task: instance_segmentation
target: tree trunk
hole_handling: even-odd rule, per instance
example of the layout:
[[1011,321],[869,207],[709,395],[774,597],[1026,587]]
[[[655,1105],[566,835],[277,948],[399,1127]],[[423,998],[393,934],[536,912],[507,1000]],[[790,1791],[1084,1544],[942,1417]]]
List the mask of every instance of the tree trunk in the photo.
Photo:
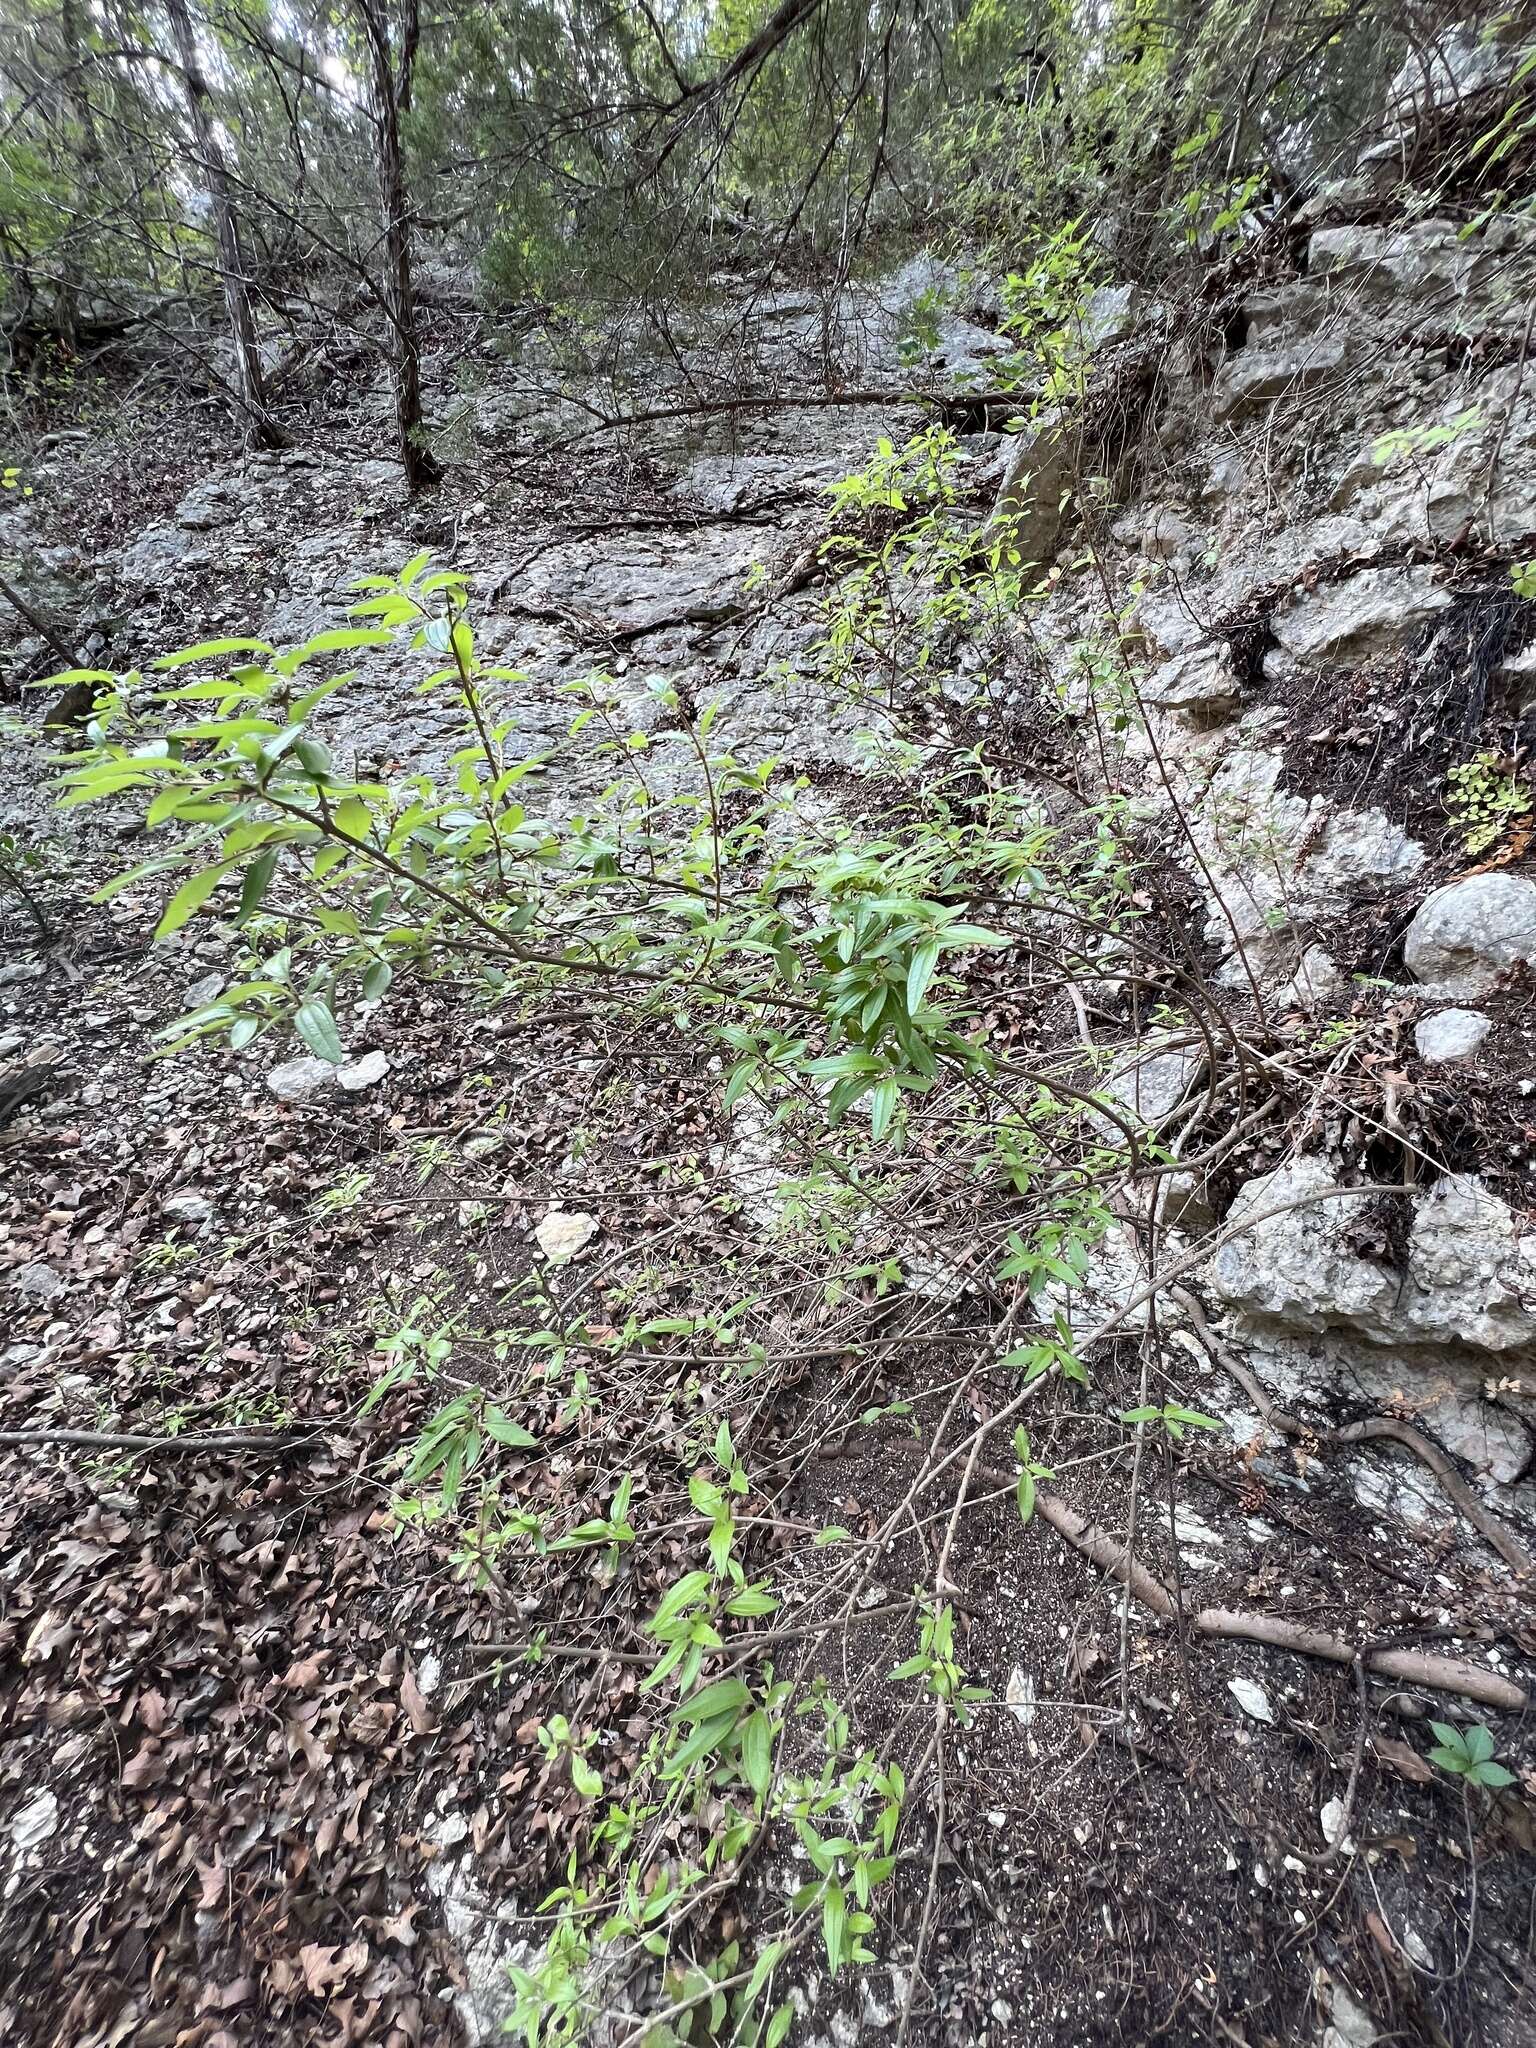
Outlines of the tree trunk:
[[201,66],[186,0],[166,0],[180,61],[185,95],[215,226],[224,299],[234,345],[237,387],[244,415],[246,446],[254,448],[285,446],[287,438],[272,419],[267,408],[254,313],[225,162],[214,121],[210,91]]
[[399,451],[411,492],[440,481],[442,472],[425,443],[420,380],[420,356],[412,273],[412,220],[400,134],[400,114],[409,104],[411,79],[419,33],[418,0],[408,0],[398,62],[392,61],[388,23],[379,0],[357,0],[369,43],[372,111],[385,260],[383,295],[392,333],[391,363]]

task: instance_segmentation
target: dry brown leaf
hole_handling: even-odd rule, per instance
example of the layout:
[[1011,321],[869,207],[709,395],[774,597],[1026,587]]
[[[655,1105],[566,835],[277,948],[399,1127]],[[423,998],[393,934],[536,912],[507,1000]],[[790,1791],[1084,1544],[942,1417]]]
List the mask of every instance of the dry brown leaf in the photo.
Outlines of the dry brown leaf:
[[307,1988],[318,1997],[365,1970],[371,1957],[366,1940],[360,1939],[344,1946],[327,1947],[317,1943],[306,1944],[299,1950],[299,1960]]
[[411,1670],[407,1668],[402,1675],[400,1686],[400,1699],[415,1734],[419,1736],[427,1734],[434,1725],[434,1718]]
[[1372,1749],[1376,1756],[1396,1770],[1403,1777],[1412,1783],[1421,1784],[1430,1782],[1434,1774],[1431,1767],[1422,1756],[1404,1741],[1377,1735],[1372,1739]]

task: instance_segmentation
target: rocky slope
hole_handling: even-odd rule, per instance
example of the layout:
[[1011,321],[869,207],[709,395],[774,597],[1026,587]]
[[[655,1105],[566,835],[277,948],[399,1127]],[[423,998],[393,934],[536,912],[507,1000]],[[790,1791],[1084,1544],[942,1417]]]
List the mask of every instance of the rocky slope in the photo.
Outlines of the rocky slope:
[[[1432,1640],[1518,1700],[1531,1682],[1536,1423],[1536,874],[1520,809],[1476,855],[1447,808],[1450,772],[1486,754],[1520,785],[1532,735],[1536,608],[1510,571],[1536,554],[1536,228],[1404,206],[1398,174],[1424,127],[1474,120],[1489,53],[1473,44],[1398,89],[1387,133],[1186,303],[1114,287],[1088,302],[1082,408],[1017,434],[957,401],[956,523],[1016,540],[1043,572],[995,650],[943,639],[898,708],[910,776],[987,745],[1057,822],[1112,797],[1142,858],[1148,938],[1085,960],[1073,993],[984,991],[992,1027],[1055,1061],[1168,1156],[1116,1183],[1115,1224],[1084,1283],[1058,1304],[1082,1337],[1125,1309],[1173,1398],[1222,1423],[1212,1451],[1170,1460],[1168,1516],[1142,1524],[1135,1553],[1188,1600],[1193,1631],[1122,1595],[1119,1539],[1023,1553],[1002,1472],[967,1559],[969,1659],[996,1703],[956,1756],[928,2039],[1529,2040],[1528,1789],[1478,1811],[1479,1924],[1465,1903],[1466,1831],[1414,1746],[1425,1711],[1496,1724],[1502,1754],[1529,1764],[1522,1719],[1380,1675],[1364,1721],[1368,1656]],[[794,1225],[793,1153],[751,1108],[721,1114],[718,1070],[556,1012],[532,1050],[430,989],[399,1020],[363,1014],[355,1062],[335,1076],[280,1049],[145,1068],[152,1031],[228,976],[235,934],[211,919],[144,953],[148,894],[85,910],[76,879],[119,864],[114,828],[52,821],[32,698],[10,749],[0,828],[55,841],[37,884],[73,934],[40,942],[17,907],[0,984],[4,1057],[62,1070],[19,1117],[1,1252],[13,1315],[3,1355],[8,1429],[164,1427],[166,1378],[258,1420],[281,1399],[310,1431],[291,1466],[198,1467],[184,1499],[158,1475],[18,1458],[11,1515],[3,1888],[25,1964],[4,1995],[17,2040],[493,2040],[510,2008],[505,1966],[537,1946],[536,1906],[584,1824],[548,1787],[530,1732],[548,1709],[587,1710],[598,1675],[480,1679],[494,1618],[418,1531],[389,1549],[382,1454],[348,1430],[373,1368],[332,1339],[414,1291],[489,1334],[536,1251],[612,1314],[743,1267],[782,1284],[796,1314],[763,1334],[818,1361],[786,1377],[783,1514],[880,1528],[947,1414],[904,1352],[858,1397],[884,1433],[840,1427],[838,1345]],[[886,801],[891,765],[866,743],[870,707],[826,686],[826,487],[934,414],[908,403],[912,302],[938,288],[948,306],[920,381],[959,402],[1007,353],[986,286],[922,257],[878,289],[712,293],[671,334],[696,377],[744,334],[743,380],[798,400],[695,408],[673,360],[629,344],[621,388],[564,396],[541,331],[503,328],[448,270],[431,276],[433,410],[452,463],[443,492],[413,503],[378,446],[388,398],[364,376],[319,395],[306,446],[237,458],[198,414],[39,448],[0,539],[82,658],[122,667],[223,632],[294,641],[344,621],[354,581],[429,547],[473,580],[477,631],[529,752],[559,750],[545,800],[564,816],[601,806],[622,732],[651,789],[695,788],[696,754],[649,682],[715,701],[735,755],[805,776],[799,815],[833,825]],[[977,1205],[967,1191],[856,1225],[861,1276],[891,1257],[930,1346],[988,1337]],[[902,2023],[928,1866],[900,1873],[887,1946],[856,1990],[807,1968],[794,1990],[806,2041],[878,2039]],[[396,773],[442,764],[458,727],[379,651],[329,713],[334,745]],[[1064,1473],[1139,1391],[1120,1329],[1094,1353],[1093,1414],[1053,1419]],[[1204,1617],[1254,1609],[1360,1647],[1352,1671],[1224,1635]],[[570,685],[598,669],[612,721],[569,743]],[[558,1621],[627,1629],[645,1601],[604,1588]],[[805,1874],[776,1843],[752,1881],[776,1896]],[[622,1670],[603,1724],[625,1731],[643,1710]],[[1103,1527],[1127,1528],[1125,1496],[1086,1480]],[[684,1272],[656,1283],[654,1242],[682,1235]],[[92,1958],[77,1984],[58,1961],[73,1940]],[[213,1528],[217,1595],[197,1576]],[[23,638],[17,676],[52,664]]]

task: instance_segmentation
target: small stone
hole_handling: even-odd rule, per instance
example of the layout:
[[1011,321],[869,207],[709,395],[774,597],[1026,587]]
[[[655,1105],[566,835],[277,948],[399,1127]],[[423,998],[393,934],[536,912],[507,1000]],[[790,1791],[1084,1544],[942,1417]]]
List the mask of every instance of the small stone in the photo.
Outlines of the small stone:
[[1249,1679],[1239,1677],[1228,1680],[1228,1688],[1244,1712],[1252,1718],[1264,1724],[1273,1725],[1273,1715],[1270,1700],[1264,1688]]
[[341,1088],[350,1093],[356,1093],[375,1085],[384,1079],[389,1070],[389,1062],[383,1050],[374,1050],[335,1069],[335,1078]]
[[1160,1180],[1157,1219],[1165,1227],[1179,1230],[1190,1236],[1198,1236],[1213,1228],[1217,1220],[1216,1211],[1203,1177],[1187,1170],[1164,1175]]
[[1478,1011],[1452,1007],[1422,1019],[1415,1028],[1415,1043],[1420,1056],[1427,1061],[1441,1063],[1467,1058],[1477,1050],[1492,1028],[1492,1019]]
[[1346,1832],[1347,1814],[1342,1800],[1334,1796],[1324,1803],[1320,1812],[1320,1824],[1325,1841],[1331,1846],[1340,1844],[1347,1854],[1354,1845]]
[[596,1234],[598,1227],[596,1218],[586,1212],[565,1212],[551,1210],[535,1229],[534,1239],[551,1265],[564,1264],[574,1257]]
[[12,1843],[17,1852],[22,1853],[51,1838],[57,1829],[59,1817],[58,1799],[52,1791],[44,1789],[36,1793],[17,1810],[10,1823],[9,1832]]
[[24,960],[0,963],[0,987],[20,984],[33,981],[41,977],[44,971],[41,961]]
[[338,1071],[332,1064],[313,1055],[302,1055],[273,1067],[266,1077],[266,1088],[281,1101],[295,1103],[309,1099],[333,1083]]
[[221,972],[211,972],[188,987],[183,998],[186,1011],[194,1011],[214,1002],[222,991],[225,977]]
[[1413,1926],[1405,1922],[1399,1933],[1399,1943],[1407,1957],[1420,1968],[1427,1970],[1434,1968],[1434,1960],[1432,1952]]
[[1283,1007],[1292,1007],[1309,1012],[1315,1009],[1343,983],[1343,976],[1334,958],[1321,945],[1313,945],[1306,948],[1292,977],[1278,993],[1277,1000]]
[[215,1204],[206,1196],[194,1190],[183,1190],[168,1197],[161,1203],[162,1213],[174,1220],[198,1226],[211,1222],[216,1213]]
[[1342,1983],[1334,1981],[1332,1988],[1330,2032],[1339,2048],[1370,2048],[1379,2038],[1374,2021]]
[[1036,1717],[1036,1688],[1033,1678],[1015,1666],[1010,1674],[1005,1691],[1005,1701],[1020,1724],[1026,1727],[1032,1725]]
[[53,1300],[65,1291],[67,1282],[53,1267],[42,1261],[33,1261],[16,1268],[11,1276],[11,1283],[17,1292],[27,1298],[43,1302]]

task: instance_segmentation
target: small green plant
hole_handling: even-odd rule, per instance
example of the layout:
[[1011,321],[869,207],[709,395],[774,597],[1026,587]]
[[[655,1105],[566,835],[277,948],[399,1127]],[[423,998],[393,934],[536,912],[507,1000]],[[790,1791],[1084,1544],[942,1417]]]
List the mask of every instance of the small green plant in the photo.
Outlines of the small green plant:
[[1166,1403],[1159,1406],[1145,1406],[1119,1413],[1119,1420],[1129,1426],[1144,1424],[1160,1426],[1172,1441],[1181,1441],[1189,1429],[1217,1431],[1223,1426],[1218,1419],[1173,1403]]
[[1448,771],[1446,809],[1468,855],[1478,855],[1499,842],[1517,819],[1532,811],[1532,789],[1497,754],[1486,750]]
[[1536,600],[1536,559],[1522,563],[1511,565],[1509,572],[1514,593],[1521,598]]
[[1467,1784],[1492,1789],[1502,1788],[1515,1782],[1513,1774],[1495,1760],[1495,1742],[1489,1730],[1480,1724],[1461,1731],[1450,1724],[1432,1720],[1430,1724],[1438,1742],[1430,1752],[1430,1760],[1451,1775],[1460,1778]]
[[895,1667],[889,1675],[893,1681],[921,1678],[934,1698],[951,1706],[962,1726],[969,1720],[968,1704],[988,1698],[987,1689],[966,1684],[966,1673],[956,1658],[953,1639],[954,1623],[953,1609],[948,1603],[923,1601],[917,1654]]
[[1483,426],[1485,417],[1477,407],[1465,409],[1448,422],[1394,430],[1381,437],[1372,445],[1371,460],[1377,466],[1386,470],[1402,459],[1414,459],[1456,442]]
[[1016,1503],[1021,1523],[1027,1526],[1033,1517],[1036,1505],[1038,1481],[1054,1477],[1054,1471],[1034,1461],[1029,1436],[1023,1426],[1018,1426],[1014,1432],[1013,1447],[1021,1467],[1016,1486]]
[[[1237,178],[1221,168],[1179,196],[1171,210],[1188,246],[1215,247],[1228,237],[1237,238],[1252,205],[1270,179],[1267,169],[1262,167]],[[1225,124],[1221,110],[1211,109],[1199,128],[1171,152],[1172,165],[1199,165],[1222,139]]]
[[587,1759],[586,1753],[597,1740],[594,1731],[578,1738],[565,1716],[556,1713],[536,1730],[539,1747],[551,1764],[566,1763],[574,1789],[586,1800],[601,1797],[604,1787],[600,1773]]

